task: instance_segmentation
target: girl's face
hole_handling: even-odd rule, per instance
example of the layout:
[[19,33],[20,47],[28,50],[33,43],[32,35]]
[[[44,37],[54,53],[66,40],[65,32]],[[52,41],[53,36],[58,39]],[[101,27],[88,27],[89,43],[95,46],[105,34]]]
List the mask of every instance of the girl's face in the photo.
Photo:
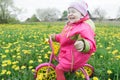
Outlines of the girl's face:
[[83,16],[80,12],[73,8],[69,8],[68,11],[68,21],[69,19],[70,23],[74,23],[78,21],[82,18],[83,18]]

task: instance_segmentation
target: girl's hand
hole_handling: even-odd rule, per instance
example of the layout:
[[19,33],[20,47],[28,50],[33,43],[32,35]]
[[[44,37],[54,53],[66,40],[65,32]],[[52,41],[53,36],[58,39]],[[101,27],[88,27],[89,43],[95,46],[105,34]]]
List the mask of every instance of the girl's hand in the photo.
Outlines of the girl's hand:
[[75,48],[79,51],[81,51],[79,52],[83,51],[84,47],[84,42],[81,40],[77,41],[74,43]]
[[50,35],[52,40],[55,41],[55,36],[56,34],[55,33]]

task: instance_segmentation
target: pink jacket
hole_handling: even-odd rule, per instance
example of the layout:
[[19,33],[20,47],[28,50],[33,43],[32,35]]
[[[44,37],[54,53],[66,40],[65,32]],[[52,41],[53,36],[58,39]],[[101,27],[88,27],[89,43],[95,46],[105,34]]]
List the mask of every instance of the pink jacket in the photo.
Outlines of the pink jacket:
[[[70,66],[74,69],[76,69],[81,66],[83,66],[86,62],[87,64],[87,62],[90,57],[92,53],[96,51],[96,44],[94,38],[95,34],[93,30],[91,28],[89,24],[88,24],[84,22],[90,18],[87,16],[85,17],[81,20],[76,23],[72,24],[69,23],[66,25],[61,33],[56,35],[55,38],[56,41],[60,43],[60,50],[58,58],[59,56],[59,63],[61,66],[69,68]],[[87,49],[81,52],[77,51],[75,47],[74,48],[74,44],[76,40],[77,39],[73,39],[75,35],[77,35],[81,36],[85,43],[85,49]]]

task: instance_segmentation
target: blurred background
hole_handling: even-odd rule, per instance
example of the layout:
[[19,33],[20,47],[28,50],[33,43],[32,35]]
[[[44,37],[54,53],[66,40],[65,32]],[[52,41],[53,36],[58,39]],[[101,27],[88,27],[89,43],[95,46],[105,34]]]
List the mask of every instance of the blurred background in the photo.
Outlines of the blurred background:
[[[50,21],[48,22],[55,21],[60,21],[67,20],[67,8],[72,1],[80,1],[78,0],[0,0],[0,23],[12,23],[27,22],[31,22]],[[91,17],[93,20],[102,21],[119,21],[120,19],[120,1],[118,0],[84,0],[86,1],[88,5],[88,9],[90,13]]]

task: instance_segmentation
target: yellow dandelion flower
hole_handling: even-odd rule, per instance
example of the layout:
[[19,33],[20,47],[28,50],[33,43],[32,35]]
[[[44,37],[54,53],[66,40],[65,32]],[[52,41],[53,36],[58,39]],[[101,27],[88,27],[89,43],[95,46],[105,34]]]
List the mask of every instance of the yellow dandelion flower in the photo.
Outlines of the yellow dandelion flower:
[[2,70],[1,73],[1,75],[4,75],[5,74],[7,70]]
[[12,61],[11,63],[11,60],[7,60],[7,64],[10,65],[11,65]]
[[16,68],[17,65],[12,65],[12,69]]
[[98,47],[102,48],[104,46],[101,45]]
[[29,69],[32,69],[33,67],[34,66],[29,66]]
[[42,59],[38,59],[38,62],[41,63],[42,61]]
[[54,54],[57,54],[59,50],[60,47],[58,43],[54,42],[53,45],[54,50]]
[[49,58],[47,53],[46,55],[45,53],[44,58],[48,59]]
[[113,80],[109,78],[108,78],[108,80]]
[[46,52],[49,54],[51,54],[51,51]]
[[43,50],[39,51],[42,53],[45,51]]
[[94,54],[96,53],[92,53],[92,56],[96,55]]
[[30,60],[29,63],[31,64],[35,61],[32,60]]
[[102,54],[101,56],[100,54],[100,58],[103,58]]
[[20,62],[17,61],[12,62],[13,66],[14,65],[18,63]]
[[35,72],[35,69],[32,69],[32,72]]
[[7,71],[6,74],[9,75],[11,74],[11,71]]
[[22,50],[24,54],[30,54],[31,52],[31,50]]
[[18,59],[21,59],[21,56],[17,56]]
[[47,38],[45,38],[45,42],[43,43],[48,44],[50,43],[48,41],[50,40]]
[[6,58],[6,55],[3,55],[0,57],[5,58]]
[[120,55],[116,56],[115,57],[115,58],[120,59]]
[[22,66],[21,69],[25,69],[26,67],[27,66]]
[[114,55],[118,53],[120,51],[116,50],[113,50],[115,51],[112,51],[113,56]]
[[107,70],[108,75],[109,74],[112,74],[112,71],[111,70]]
[[24,39],[23,35],[22,37],[21,35],[21,39]]
[[98,77],[94,76],[93,79],[94,80],[99,80]]
[[19,66],[17,66],[13,69],[16,71],[20,69]]
[[42,58],[42,56],[38,56],[38,58]]
[[16,51],[19,52],[20,52],[20,47],[17,47]]
[[9,52],[8,48],[6,51],[5,49],[5,53],[9,53]]
[[113,47],[108,47],[105,49],[109,50]]
[[20,53],[17,53],[17,55],[20,55]]
[[17,56],[13,55],[12,58],[15,58]]
[[4,63],[3,62],[2,67],[6,67],[7,65],[8,64]]

